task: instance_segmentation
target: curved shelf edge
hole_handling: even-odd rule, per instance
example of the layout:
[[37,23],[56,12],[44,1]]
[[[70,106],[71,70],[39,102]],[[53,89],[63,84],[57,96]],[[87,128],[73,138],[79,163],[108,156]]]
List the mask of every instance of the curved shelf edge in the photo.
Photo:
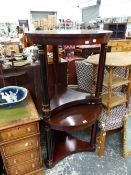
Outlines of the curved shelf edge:
[[91,146],[89,142],[84,141],[77,139],[74,137],[66,133],[64,133],[58,140],[57,138],[56,144],[54,150],[52,164],[49,165],[47,161],[46,163],[48,168],[51,168],[61,160],[69,155],[80,152],[89,152],[87,151],[91,152],[95,151],[95,145]]

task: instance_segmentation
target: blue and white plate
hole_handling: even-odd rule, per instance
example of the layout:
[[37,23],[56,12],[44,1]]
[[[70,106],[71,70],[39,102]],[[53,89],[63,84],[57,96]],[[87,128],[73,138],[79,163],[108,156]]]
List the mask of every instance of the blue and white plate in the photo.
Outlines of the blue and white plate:
[[23,87],[15,86],[7,86],[0,89],[0,106],[2,106],[11,107],[24,100],[27,96],[27,89]]

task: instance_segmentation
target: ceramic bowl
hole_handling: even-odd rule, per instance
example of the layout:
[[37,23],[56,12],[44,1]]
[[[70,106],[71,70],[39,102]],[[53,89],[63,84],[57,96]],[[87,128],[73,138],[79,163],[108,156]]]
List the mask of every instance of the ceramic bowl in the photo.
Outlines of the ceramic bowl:
[[27,96],[27,89],[23,87],[15,86],[7,86],[0,89],[0,106],[10,107],[14,106],[18,103],[24,100]]

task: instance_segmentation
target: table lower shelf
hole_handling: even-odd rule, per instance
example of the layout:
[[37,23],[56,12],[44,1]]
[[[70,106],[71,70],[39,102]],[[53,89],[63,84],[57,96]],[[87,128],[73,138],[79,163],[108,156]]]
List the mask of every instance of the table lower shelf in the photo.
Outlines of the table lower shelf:
[[95,151],[95,144],[91,146],[92,145],[88,142],[81,140],[78,139],[72,136],[65,132],[62,132],[62,136],[57,138],[54,149],[53,156],[51,163],[51,165],[48,164],[47,166],[50,168],[52,167],[61,160],[67,156],[71,154],[81,152],[88,151],[92,152]]
[[111,95],[111,99],[110,104],[108,104],[108,97],[108,93],[106,93],[102,95],[102,104],[106,107],[108,107],[108,105],[111,107],[109,108],[112,108],[119,105],[123,103],[126,103],[127,102],[126,97],[124,94],[123,96],[116,93],[112,93]]

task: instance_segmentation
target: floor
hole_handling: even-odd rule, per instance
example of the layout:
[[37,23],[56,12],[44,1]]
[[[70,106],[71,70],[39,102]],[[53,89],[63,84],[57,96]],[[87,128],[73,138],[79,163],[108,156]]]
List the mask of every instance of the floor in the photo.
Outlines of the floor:
[[[107,137],[106,142],[104,156],[101,158],[100,159],[97,155],[97,146],[95,152],[87,152],[77,153],[69,156],[64,159],[57,164],[51,169],[46,169],[45,167],[45,175],[131,175],[131,156],[128,156],[125,160],[122,156],[122,132],[119,132]],[[84,134],[82,136],[84,139]]]

